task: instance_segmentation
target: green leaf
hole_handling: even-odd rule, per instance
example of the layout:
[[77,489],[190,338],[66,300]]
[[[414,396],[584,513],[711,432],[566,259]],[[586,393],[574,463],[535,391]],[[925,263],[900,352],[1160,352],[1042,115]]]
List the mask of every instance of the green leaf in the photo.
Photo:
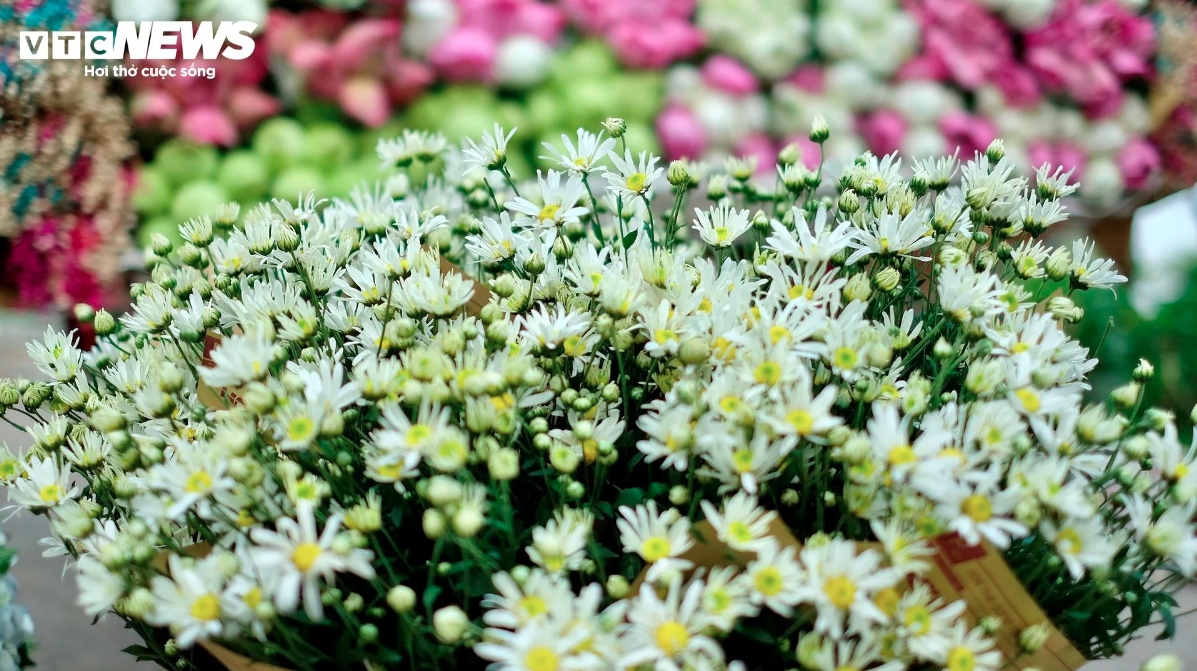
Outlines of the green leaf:
[[1164,627],[1160,634],[1154,640],[1162,640],[1174,638],[1176,631],[1176,624],[1175,617],[1172,612],[1170,607],[1162,607],[1158,610]]
[[622,506],[634,507],[643,500],[645,493],[643,489],[637,488],[629,488],[622,491],[617,497],[613,505],[617,509]]
[[436,599],[442,591],[442,588],[436,585],[428,585],[425,590],[423,597],[423,604],[426,609],[431,610]]
[[752,640],[766,645],[773,646],[776,644],[776,638],[768,632],[761,628],[754,626],[741,624],[736,630],[739,633]]
[[638,235],[639,231],[637,230],[633,230],[625,235],[622,240],[623,245],[625,249],[629,249],[634,243]]

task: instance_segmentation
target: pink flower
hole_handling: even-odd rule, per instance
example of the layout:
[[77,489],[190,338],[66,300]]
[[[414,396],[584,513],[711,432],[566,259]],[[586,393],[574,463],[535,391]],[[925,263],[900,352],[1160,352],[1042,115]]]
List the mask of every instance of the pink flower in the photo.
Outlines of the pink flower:
[[400,57],[389,58],[385,70],[387,91],[392,103],[398,106],[405,106],[420,96],[435,80],[435,73],[424,63]]
[[701,70],[704,81],[707,86],[735,96],[744,96],[757,92],[759,83],[755,75],[748,69],[733,58],[721,54],[710,57],[703,65]]
[[666,157],[670,160],[681,158],[701,158],[708,150],[708,141],[705,129],[690,109],[681,105],[671,104],[658,117],[655,124],[658,137]]
[[234,146],[238,140],[238,133],[237,128],[230,116],[222,109],[216,106],[194,106],[184,112],[179,122],[179,134],[199,144],[213,144],[223,146]]
[[1044,166],[1054,166],[1058,165],[1055,159],[1055,155],[1054,150],[1050,143],[1045,140],[1033,140],[1028,145],[1027,154],[1031,167],[1037,169]]
[[258,88],[246,87],[239,87],[230,94],[227,104],[228,113],[238,128],[242,130],[248,130],[255,127],[264,120],[281,112],[282,106],[279,100]]
[[1010,106],[1024,109],[1033,107],[1038,104],[1042,97],[1038,83],[1032,73],[1026,68],[1011,63],[1008,67],[1002,68],[993,74],[992,79],[993,84],[1002,92],[1005,102]]
[[337,98],[342,109],[348,116],[369,127],[375,128],[384,124],[390,116],[391,110],[385,89],[379,80],[371,77],[357,76],[344,83]]
[[1151,142],[1141,139],[1136,139],[1128,143],[1120,152],[1117,158],[1117,162],[1127,188],[1133,190],[1141,189],[1147,186],[1150,177],[1160,169],[1161,161],[1160,153]]
[[438,44],[433,48],[429,55],[429,63],[451,81],[488,81],[491,75],[493,65],[497,52],[497,42],[492,35],[479,28],[459,27],[451,32]]
[[1056,144],[1055,153],[1056,162],[1055,165],[1067,171],[1073,171],[1072,176],[1073,180],[1080,180],[1083,175],[1085,166],[1087,162],[1087,154],[1082,148],[1075,144],[1067,142],[1060,142]]
[[178,102],[167,92],[163,90],[148,89],[136,93],[131,100],[130,105],[133,122],[139,127],[154,128],[164,130],[172,129],[178,121],[180,110]]
[[896,152],[900,149],[908,129],[905,119],[895,110],[883,109],[875,112],[861,121],[859,132],[869,148],[875,155],[886,155]]
[[958,148],[963,158],[971,158],[976,152],[983,151],[996,138],[997,132],[996,127],[987,119],[957,110],[944,115],[939,121],[939,127],[945,138],[948,149]]
[[753,133],[744,136],[735,145],[732,152],[734,156],[746,158],[753,157],[757,158],[756,176],[772,174],[776,168],[777,148],[767,134],[761,133]]
[[1014,58],[1013,40],[1005,25],[976,2],[957,0],[907,0],[906,7],[922,26],[923,52],[900,71],[903,78],[929,78],[941,81],[950,80],[967,89],[973,90],[988,82],[996,73],[1010,65]]
[[625,20],[614,26],[607,34],[608,40],[624,64],[632,68],[660,69],[674,61],[694,54],[703,46],[705,39],[704,34],[687,21],[671,20],[655,24],[639,21]]
[[400,31],[400,25],[397,20],[385,19],[362,19],[351,24],[344,32],[339,35],[332,49],[332,56],[338,68],[351,71],[356,70],[367,64],[373,55],[389,42],[394,42]]
[[544,3],[533,0],[456,0],[458,14],[461,18],[458,27],[477,28],[489,34],[497,41],[519,34],[531,34],[550,44],[556,42],[566,23],[565,15],[561,9],[549,3]]
[[557,42],[566,24],[566,18],[562,10],[553,5],[540,2],[529,1],[524,3],[516,12],[517,33],[531,35],[548,44],[553,44]]
[[825,89],[825,75],[822,67],[815,65],[803,65],[796,69],[786,80],[786,82],[805,91],[812,93],[822,93]]

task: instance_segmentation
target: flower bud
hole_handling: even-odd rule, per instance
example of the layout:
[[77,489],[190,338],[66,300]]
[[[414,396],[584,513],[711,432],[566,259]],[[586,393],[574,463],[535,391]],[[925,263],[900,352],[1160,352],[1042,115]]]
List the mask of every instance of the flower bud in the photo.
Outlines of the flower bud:
[[550,462],[555,469],[561,473],[566,474],[570,474],[577,470],[580,463],[581,459],[572,447],[559,443],[553,445],[550,451]]
[[1005,153],[1003,141],[999,138],[992,141],[985,150],[985,154],[990,162],[995,163],[1000,162],[1005,155]]
[[867,302],[872,292],[869,279],[867,275],[863,273],[858,273],[849,278],[842,293],[847,301],[856,301]]
[[981,618],[978,623],[978,627],[986,634],[991,636],[1000,630],[1003,623],[1001,618],[993,615]]
[[576,481],[571,481],[566,487],[566,496],[572,500],[578,500],[585,496],[586,491],[585,486],[582,482]]
[[623,575],[615,574],[608,577],[605,587],[609,596],[614,599],[621,599],[628,594],[630,587],[628,580]]
[[830,130],[825,119],[822,115],[816,115],[812,121],[808,137],[813,142],[817,144],[821,144],[829,138]]
[[485,517],[475,506],[468,506],[460,508],[453,517],[452,526],[455,534],[464,538],[470,538],[476,535],[483,527],[486,521]]
[[1019,646],[1021,651],[1026,654],[1033,654],[1039,651],[1048,640],[1050,631],[1046,623],[1041,623],[1024,628],[1019,634]]
[[801,159],[801,148],[795,143],[791,143],[783,147],[778,154],[777,160],[779,165],[784,166],[796,165]]
[[687,163],[683,160],[675,160],[670,163],[667,173],[667,180],[673,187],[685,187],[689,185],[691,181],[691,177],[689,173]]
[[509,481],[515,479],[520,471],[519,455],[517,451],[511,448],[503,447],[491,452],[487,461],[488,471],[492,479],[500,481]]
[[874,274],[872,279],[875,287],[884,292],[890,292],[897,288],[901,280],[901,275],[898,270],[891,267],[885,267]]
[[1049,277],[1053,280],[1058,281],[1070,275],[1072,268],[1072,259],[1070,251],[1065,247],[1060,247],[1055,249],[1045,262],[1045,269]]
[[841,211],[850,215],[856,213],[860,207],[859,197],[855,191],[849,188],[844,190],[840,195],[838,202],[838,206]]
[[627,129],[626,123],[623,118],[615,117],[607,117],[601,124],[610,136],[617,139],[623,136]]
[[158,374],[158,386],[161,391],[172,394],[181,390],[185,382],[183,374],[177,366],[170,362],[166,362],[161,365]]
[[414,607],[416,603],[416,593],[409,587],[402,585],[393,586],[387,593],[386,598],[387,603],[393,611],[400,614],[410,612]]
[[1142,390],[1140,385],[1135,382],[1131,382],[1117,388],[1110,394],[1111,399],[1120,407],[1126,409],[1130,409],[1138,402]]
[[692,337],[687,339],[680,344],[678,352],[679,359],[684,363],[690,365],[695,365],[707,361],[710,355],[710,347],[708,343],[704,338],[696,337]]
[[727,190],[727,179],[726,175],[721,174],[717,174],[710,177],[708,181],[707,196],[709,200],[717,202],[726,196]]
[[669,499],[672,504],[676,506],[681,506],[687,504],[690,500],[691,494],[688,488],[684,485],[676,485],[669,490]]
[[422,519],[422,528],[427,538],[432,539],[440,538],[445,533],[446,520],[444,514],[438,510],[433,508],[425,510]]
[[173,249],[173,245],[167,237],[159,233],[154,233],[151,235],[150,246],[151,250],[158,256],[167,256]]
[[436,637],[443,643],[452,645],[458,643],[464,635],[470,624],[469,618],[462,609],[456,606],[449,606],[436,610],[433,615],[433,626]]
[[1152,379],[1154,375],[1155,371],[1153,364],[1146,359],[1140,359],[1138,364],[1133,371],[1133,379],[1138,382],[1144,383]]
[[74,307],[73,312],[76,320],[84,324],[89,324],[93,322],[96,314],[95,310],[90,306],[84,303],[77,303]]

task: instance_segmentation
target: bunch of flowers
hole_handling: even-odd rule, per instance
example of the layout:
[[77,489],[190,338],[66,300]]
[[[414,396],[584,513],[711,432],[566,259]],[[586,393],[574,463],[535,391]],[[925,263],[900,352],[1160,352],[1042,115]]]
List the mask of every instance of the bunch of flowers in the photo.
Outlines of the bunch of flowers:
[[421,94],[434,78],[433,71],[423,63],[403,56],[399,37],[402,26],[398,11],[392,8],[382,13],[353,19],[345,13],[326,10],[311,10],[294,14],[281,10],[272,10],[266,34],[269,54],[284,65],[278,75],[291,96],[335,103],[350,120],[368,127],[379,127],[391,118],[394,111],[405,106]]
[[36,61],[19,59],[18,37],[21,30],[83,30],[104,25],[87,0],[45,0],[10,3],[0,8],[0,179],[0,282],[15,284],[20,304],[68,308],[80,301],[98,306],[108,300],[119,269],[119,260],[127,247],[129,174],[126,163],[133,151],[128,142],[129,123],[120,100],[107,93],[108,80],[85,76],[80,61]]
[[[16,561],[16,553],[6,546],[7,538],[0,530],[0,669],[7,671],[15,671],[33,666],[30,656],[34,631],[33,622],[24,606],[15,602],[17,594],[17,584],[15,578],[8,573]],[[13,457],[1,442],[0,449],[5,457],[11,461]]]
[[[34,446],[3,475],[13,504],[49,517],[57,550],[72,560],[84,609],[96,616],[112,609],[147,638],[146,655],[169,662],[196,643],[294,669],[392,666],[521,669],[767,669],[798,662],[806,670],[927,668],[994,671],[1070,645],[1090,657],[1110,656],[1156,615],[1171,623],[1172,592],[1197,568],[1197,471],[1166,410],[1144,408],[1137,380],[1092,406],[1080,398],[1094,362],[1063,330],[1081,315],[1070,295],[1124,280],[1086,242],[1052,248],[1042,234],[1067,216],[1060,200],[1075,188],[1062,170],[1020,178],[997,142],[962,167],[953,157],[918,160],[904,179],[901,160],[863,155],[833,176],[781,156],[774,188],[753,186],[751,158],[706,171],[636,150],[613,117],[598,134],[581,130],[543,148],[557,167],[532,179],[513,173],[506,152],[514,134],[499,127],[457,149],[438,136],[412,131],[378,143],[380,161],[407,174],[328,203],[311,198],[255,207],[239,226],[236,205],[186,222],[181,246],[155,239],[151,281],[134,287],[134,312],[120,319],[96,312],[97,347],[85,353],[52,329],[27,349],[48,382],[0,382],[4,420],[26,427]],[[925,582],[944,532],[987,553],[997,549],[1047,615],[1019,632],[996,617],[966,619],[964,602],[937,599]],[[1068,281],[1059,294],[1036,289],[1044,277]],[[819,146],[828,135],[818,118],[808,139]]]

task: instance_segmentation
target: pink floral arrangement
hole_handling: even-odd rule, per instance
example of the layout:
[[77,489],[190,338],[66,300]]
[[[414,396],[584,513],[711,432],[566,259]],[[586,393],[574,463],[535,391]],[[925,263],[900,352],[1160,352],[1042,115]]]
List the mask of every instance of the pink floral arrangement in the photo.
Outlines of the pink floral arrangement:
[[626,66],[634,68],[663,68],[674,62],[695,55],[705,44],[705,35],[692,22],[696,0],[656,0],[649,2],[641,0],[563,0],[562,4],[571,18],[586,32],[603,37],[610,43]]

